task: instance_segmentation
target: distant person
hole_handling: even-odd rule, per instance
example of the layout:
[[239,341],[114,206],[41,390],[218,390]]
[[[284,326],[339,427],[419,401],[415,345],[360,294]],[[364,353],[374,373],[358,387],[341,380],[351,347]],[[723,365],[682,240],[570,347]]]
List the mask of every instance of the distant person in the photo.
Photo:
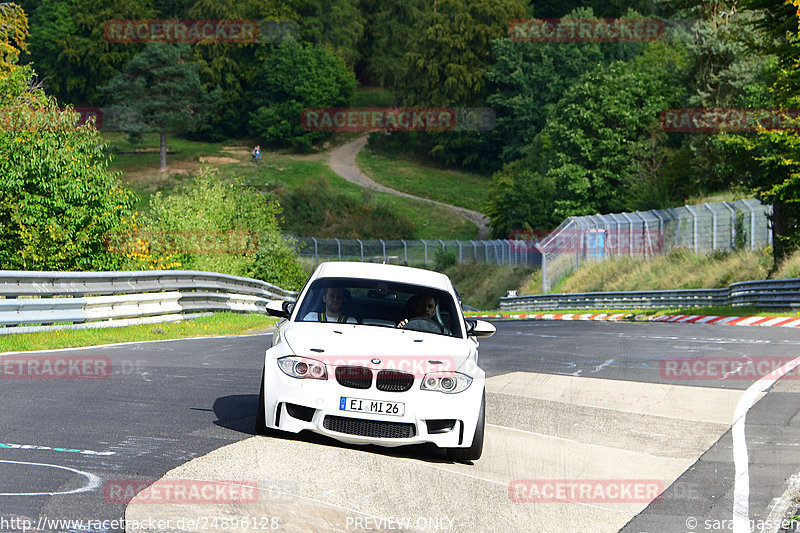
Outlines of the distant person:
[[253,162],[257,162],[261,161],[261,154],[260,145],[256,145],[252,151],[251,153],[252,157]]
[[303,320],[309,321],[348,323],[358,323],[354,317],[348,317],[342,313],[342,307],[349,299],[349,293],[341,288],[331,287],[326,289],[325,293],[323,294],[322,299],[325,305],[325,311],[319,313],[313,312],[306,314]]

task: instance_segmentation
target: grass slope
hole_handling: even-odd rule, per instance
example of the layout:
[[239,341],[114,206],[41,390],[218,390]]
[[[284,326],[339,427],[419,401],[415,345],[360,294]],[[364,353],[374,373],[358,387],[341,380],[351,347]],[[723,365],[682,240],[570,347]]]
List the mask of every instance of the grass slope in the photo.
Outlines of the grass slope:
[[[221,143],[200,143],[169,136],[168,143],[167,171],[159,172],[158,135],[145,135],[141,144],[132,147],[124,134],[106,133],[105,137],[115,150],[135,153],[115,153],[110,169],[123,172],[123,181],[141,196],[137,210],[145,211],[149,203],[149,198],[158,191],[168,192],[177,185],[189,179],[204,164],[217,168],[223,177],[240,179],[256,188],[276,193],[279,197],[307,184],[308,180],[323,180],[330,187],[321,189],[325,194],[329,191],[335,195],[347,195],[365,207],[357,214],[377,219],[365,224],[362,218],[354,220],[352,225],[359,228],[363,232],[355,237],[366,239],[384,237],[379,234],[363,233],[386,223],[386,209],[398,217],[406,217],[413,225],[412,233],[402,236],[409,239],[473,239],[478,232],[475,225],[445,208],[418,201],[383,193],[368,191],[339,177],[326,164],[327,156],[325,152],[309,155],[296,155],[275,151],[262,151],[262,163],[253,163],[249,154],[250,147],[242,145],[240,141],[229,141]],[[285,227],[301,226],[302,219],[293,224],[294,212],[284,211]],[[325,229],[319,221],[313,236],[325,237]],[[329,201],[331,210],[337,209],[336,201]],[[318,201],[325,202],[326,198],[321,197]],[[374,208],[380,205],[384,210]],[[330,234],[337,237],[348,236]]]
[[491,181],[490,177],[463,171],[443,168],[421,158],[405,154],[391,154],[378,152],[368,146],[357,155],[357,163],[364,173],[383,185],[417,196],[431,199],[481,212],[482,204]]

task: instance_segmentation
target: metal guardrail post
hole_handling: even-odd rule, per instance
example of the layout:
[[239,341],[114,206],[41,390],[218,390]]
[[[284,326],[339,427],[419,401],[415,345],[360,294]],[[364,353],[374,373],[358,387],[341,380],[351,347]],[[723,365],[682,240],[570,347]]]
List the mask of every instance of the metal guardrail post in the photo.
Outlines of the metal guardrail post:
[[712,250],[717,250],[717,214],[710,206],[707,202],[703,205],[712,213]]
[[698,251],[698,221],[696,212],[688,205],[684,205],[691,214],[692,214],[693,218],[693,245],[695,253],[699,252]]

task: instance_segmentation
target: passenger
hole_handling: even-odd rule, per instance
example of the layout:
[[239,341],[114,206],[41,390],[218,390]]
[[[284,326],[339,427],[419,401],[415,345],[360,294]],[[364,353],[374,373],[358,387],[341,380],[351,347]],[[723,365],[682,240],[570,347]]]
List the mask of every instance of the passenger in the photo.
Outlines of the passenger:
[[309,321],[348,323],[358,323],[354,317],[348,317],[342,313],[342,307],[349,299],[349,294],[345,289],[332,287],[326,289],[325,293],[323,294],[322,299],[325,305],[325,310],[321,313],[312,312],[307,314],[303,320]]

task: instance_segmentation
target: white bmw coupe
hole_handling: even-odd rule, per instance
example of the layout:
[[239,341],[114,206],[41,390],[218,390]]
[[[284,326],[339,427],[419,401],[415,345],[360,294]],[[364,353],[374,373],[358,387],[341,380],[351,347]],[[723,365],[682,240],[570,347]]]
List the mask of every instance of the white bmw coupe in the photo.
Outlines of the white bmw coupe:
[[476,460],[482,455],[485,417],[484,371],[478,366],[478,337],[490,337],[495,331],[493,324],[463,317],[456,290],[447,276],[426,270],[390,265],[344,262],[322,263],[307,281],[296,302],[270,301],[266,308],[271,315],[283,318],[274,334],[272,346],[266,352],[256,422],[257,433],[275,430],[297,433],[307,429],[348,443],[390,446],[431,443],[445,449],[450,460]]

